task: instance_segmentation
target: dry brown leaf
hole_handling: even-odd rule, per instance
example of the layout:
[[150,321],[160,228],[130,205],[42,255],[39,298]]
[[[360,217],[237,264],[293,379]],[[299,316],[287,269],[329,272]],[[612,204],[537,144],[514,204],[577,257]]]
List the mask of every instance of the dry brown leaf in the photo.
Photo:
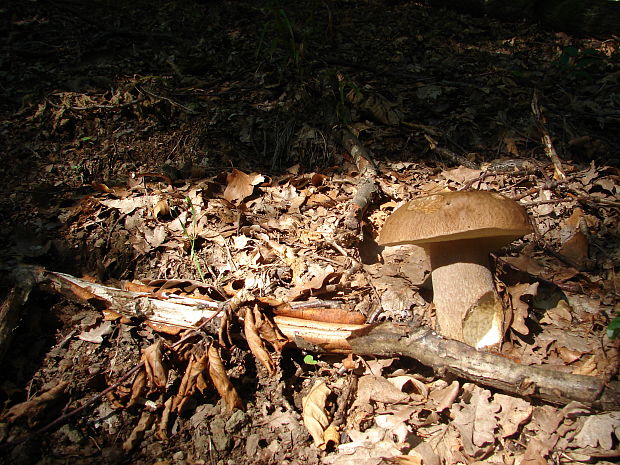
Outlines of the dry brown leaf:
[[458,168],[443,171],[441,175],[448,180],[453,181],[459,184],[464,184],[468,182],[479,178],[483,171],[460,166]]
[[155,414],[151,413],[147,411],[143,411],[139,421],[135,428],[132,431],[129,437],[122,443],[122,448],[125,452],[129,452],[135,449],[140,443],[144,437],[145,433],[150,429],[154,422],[156,417]]
[[494,401],[500,404],[501,410],[497,415],[499,424],[502,430],[501,437],[504,438],[511,436],[517,432],[520,426],[530,419],[532,414],[533,409],[530,403],[520,398],[510,396],[496,393],[494,396]]
[[533,297],[537,295],[539,283],[535,282],[536,283],[522,283],[509,287],[508,289],[513,309],[513,320],[511,325],[511,329],[522,335],[529,335],[529,329],[527,326],[526,321],[529,315],[529,309]]
[[428,389],[426,385],[421,381],[411,375],[401,375],[388,378],[388,381],[401,391],[411,394],[419,395],[418,400],[420,396],[423,400],[426,400],[428,396]]
[[463,446],[460,440],[458,431],[453,425],[445,424],[438,424],[418,429],[418,435],[426,440],[431,445],[433,452],[440,458],[440,463],[453,464],[461,460],[465,463],[470,462],[465,459],[459,451],[462,450]]
[[524,254],[520,254],[515,257],[502,257],[502,261],[506,262],[513,267],[517,269],[527,273],[533,276],[541,277],[545,277],[545,268],[539,264],[536,260]]
[[491,391],[474,386],[472,392],[471,397],[468,403],[461,401],[461,403],[452,407],[451,412],[454,418],[453,425],[459,430],[463,443],[464,451],[471,457],[476,458],[480,458],[480,454],[488,450],[495,442],[495,431],[497,427],[497,422],[495,416],[500,409],[500,405],[496,402],[490,401]]
[[262,339],[270,343],[275,350],[280,353],[288,340],[273,322],[273,321],[262,314],[257,305],[255,305],[253,311],[255,325]]
[[614,435],[618,440],[620,437],[620,412],[610,412],[602,414],[590,416],[586,418],[581,429],[574,438],[574,444],[582,448],[589,447],[599,447],[605,450],[612,450],[614,446]]
[[238,204],[253,193],[254,187],[264,181],[264,177],[257,173],[253,173],[249,175],[236,169],[234,169],[227,177],[227,186],[223,194],[224,199],[234,204]]
[[46,412],[52,408],[63,396],[69,383],[64,381],[59,383],[50,389],[27,401],[12,406],[1,418],[9,423],[13,423],[20,419],[25,418],[27,424],[31,427],[35,426]]
[[[207,354],[199,355],[192,353],[184,374],[173,404],[173,410],[180,412],[182,411],[185,404],[197,390],[200,390],[198,380],[203,377],[203,372],[208,368],[208,358]],[[205,388],[204,378],[202,383],[200,383],[201,387]]]
[[174,399],[173,397],[169,397],[164,403],[164,409],[163,409],[157,433],[156,433],[158,438],[163,441],[167,440],[169,438],[168,433],[168,425],[171,413],[173,409]]
[[314,441],[315,446],[322,449],[325,447],[324,436],[324,432],[329,424],[329,420],[327,415],[326,406],[327,397],[331,392],[323,380],[317,379],[315,383],[307,395],[302,398],[302,416],[304,424],[311,435]]
[[106,321],[115,321],[120,320],[124,317],[121,314],[115,311],[107,309],[102,310],[103,319]]
[[564,347],[559,346],[556,350],[558,354],[564,363],[569,364],[573,363],[578,360],[582,354],[581,352]]
[[91,185],[95,191],[103,193],[109,193],[113,191],[106,185],[106,184],[93,181],[92,180]]
[[563,299],[558,301],[555,307],[547,310],[544,316],[540,321],[541,324],[557,325],[561,327],[570,325],[572,318],[572,311],[569,304],[566,300]]
[[577,375],[592,376],[597,376],[598,374],[596,357],[593,355],[588,357],[584,363],[573,370],[572,373]]
[[309,194],[306,200],[306,206],[311,207],[315,207],[319,206],[330,207],[334,206],[336,204],[335,200],[328,196],[320,192]]
[[99,344],[103,343],[103,338],[113,332],[113,328],[112,324],[110,320],[104,320],[96,326],[86,331],[81,332],[78,336],[79,339],[88,342]]
[[236,409],[244,409],[243,403],[236,390],[229,379],[222,361],[216,344],[210,344],[208,351],[209,363],[208,367],[209,371],[209,375],[218,392],[226,404],[230,412]]
[[145,252],[155,249],[163,244],[167,237],[167,233],[166,229],[163,225],[159,225],[154,228],[144,230],[144,238],[146,242],[144,245]]
[[330,286],[334,285],[338,283],[343,273],[331,271],[314,276],[313,278],[298,285],[289,291],[288,299],[289,301],[298,300],[309,295],[317,294],[324,290],[328,290]]
[[127,215],[131,214],[135,210],[139,208],[149,207],[157,203],[159,199],[159,195],[140,195],[142,196],[137,196],[121,199],[100,200],[100,203],[110,208],[118,209],[122,214]]
[[270,375],[274,375],[276,371],[275,363],[266,349],[256,327],[253,311],[248,308],[245,313],[244,324],[244,334],[249,347],[253,354],[268,371]]
[[166,386],[168,375],[168,370],[163,361],[162,342],[160,340],[143,350],[142,361],[144,362],[149,388],[156,388],[161,389]]
[[409,455],[399,455],[401,456],[392,457],[385,460],[390,463],[394,463],[398,465],[422,465],[423,463],[421,456]]
[[588,264],[589,242],[587,236],[577,229],[572,235],[572,236],[563,243],[559,251],[561,255],[567,258],[578,267],[584,267]]
[[409,395],[404,393],[385,378],[381,376],[365,375],[358,379],[358,388],[357,397],[355,401],[356,405],[363,405],[371,402],[378,402],[386,404],[393,404],[405,402],[409,400]]
[[145,323],[155,331],[160,333],[177,336],[182,330],[181,326],[170,325],[168,324],[149,321]]
[[137,373],[132,384],[131,390],[131,394],[130,399],[127,405],[127,408],[137,405],[144,392],[145,392],[147,379],[145,368],[141,368]]
[[428,398],[435,403],[436,407],[435,411],[440,412],[447,408],[451,407],[456,399],[460,390],[460,386],[459,382],[455,380],[451,384],[440,389],[434,390],[429,394]]
[[531,438],[528,444],[522,460],[520,465],[547,465],[548,461],[544,458],[549,454],[549,449],[547,445],[540,441],[535,438]]

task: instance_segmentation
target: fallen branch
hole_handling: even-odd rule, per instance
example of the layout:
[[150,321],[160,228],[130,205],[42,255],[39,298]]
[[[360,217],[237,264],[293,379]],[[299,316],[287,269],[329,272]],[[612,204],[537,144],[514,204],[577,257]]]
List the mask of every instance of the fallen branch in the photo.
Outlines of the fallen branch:
[[348,208],[346,217],[344,219],[344,225],[350,230],[359,231],[361,219],[371,199],[378,191],[376,180],[377,170],[372,155],[352,132],[347,129],[341,131],[339,135],[341,142],[353,159],[359,172],[359,181],[356,193],[352,199]]
[[491,353],[478,351],[472,347],[457,341],[442,338],[428,328],[386,323],[368,326],[355,332],[348,339],[354,353],[361,355],[379,355],[393,357],[400,355],[412,358],[440,372],[444,371],[480,384],[521,396],[539,398],[555,404],[566,404],[572,401],[578,401],[597,409],[606,410],[620,410],[620,382],[616,381],[607,383],[596,377],[569,374],[536,366],[521,365],[507,358]]
[[559,157],[557,154],[550,135],[546,127],[546,121],[539,103],[538,97],[538,93],[535,89],[531,103],[531,108],[541,134],[541,138],[545,153],[552,162],[555,170],[554,178],[562,180],[566,178],[566,174]]
[[467,168],[474,169],[479,169],[478,165],[472,162],[465,157],[454,152],[446,148],[439,146],[437,142],[429,135],[425,133],[425,138],[429,144],[430,149],[434,152],[443,157],[448,159],[457,165],[461,165]]
[[[27,269],[32,275],[33,281],[74,301],[84,304],[89,304],[97,309],[116,313],[125,318],[143,320],[155,327],[161,326],[171,326],[187,329],[196,329],[204,320],[219,319],[218,315],[224,306],[235,300],[237,296],[229,301],[216,302],[200,298],[188,297],[160,291],[156,293],[129,291],[83,280],[67,274],[49,271],[42,268],[23,267],[21,273],[25,274]],[[352,350],[346,339],[352,331],[365,327],[359,324],[324,322],[277,315],[272,318],[283,334],[292,342],[313,350],[336,353],[347,353]],[[250,302],[253,298],[249,292],[242,291],[247,294],[242,298]]]
[[[386,323],[370,325],[323,322],[276,315],[273,320],[278,329],[296,346],[309,350],[337,353],[353,352],[359,355],[379,355],[393,357],[401,355],[413,358],[439,372],[448,372],[477,383],[521,396],[538,398],[557,404],[565,404],[571,401],[579,401],[597,409],[608,410],[620,410],[620,381],[607,383],[599,378],[568,374],[535,366],[521,365],[499,355],[478,351],[463,343],[442,338],[427,328]],[[34,281],[82,303],[89,303],[100,309],[115,311],[127,317],[140,317],[148,322],[194,329],[204,324],[205,319],[216,318],[224,305],[230,305],[230,302],[213,302],[202,299],[179,296],[162,292],[152,293],[127,291],[84,281],[69,275],[44,270],[40,268],[30,268]],[[251,298],[251,294],[247,292],[245,299]]]

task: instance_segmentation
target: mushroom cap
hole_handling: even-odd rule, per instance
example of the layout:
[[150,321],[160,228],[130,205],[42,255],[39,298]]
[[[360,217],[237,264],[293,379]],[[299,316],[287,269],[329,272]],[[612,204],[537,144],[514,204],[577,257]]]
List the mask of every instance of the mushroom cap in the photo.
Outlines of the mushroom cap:
[[378,238],[378,244],[383,245],[415,244],[420,245],[446,241],[481,238],[487,238],[488,250],[495,250],[531,232],[531,225],[525,209],[518,203],[498,193],[486,191],[459,191],[457,192],[442,192],[414,199],[395,210],[386,221]]

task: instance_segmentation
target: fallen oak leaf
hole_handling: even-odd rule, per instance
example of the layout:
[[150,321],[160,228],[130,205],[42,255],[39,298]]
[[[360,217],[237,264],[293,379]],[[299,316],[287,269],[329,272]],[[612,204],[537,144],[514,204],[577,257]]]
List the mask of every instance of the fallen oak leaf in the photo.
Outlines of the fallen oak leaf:
[[142,397],[146,389],[147,378],[145,369],[141,369],[136,375],[132,384],[131,390],[131,394],[130,399],[127,405],[127,408],[137,405]]
[[249,175],[234,168],[231,173],[227,177],[227,186],[223,194],[224,199],[234,204],[238,204],[253,193],[254,187],[264,181],[264,177],[256,172]]
[[129,452],[135,449],[142,440],[146,432],[150,429],[154,422],[156,418],[154,414],[150,412],[145,410],[143,411],[139,421],[135,428],[132,431],[129,437],[123,442],[122,447],[123,451]]
[[[267,351],[256,327],[253,310],[247,308],[245,312],[244,321],[244,332],[246,340],[252,353],[263,365],[267,370],[270,375],[274,375],[276,371],[275,364],[270,355]],[[255,303],[254,310],[258,312],[258,307]]]
[[580,447],[600,447],[606,450],[612,450],[614,446],[614,441],[613,437],[620,438],[620,412],[608,412],[603,414],[590,416],[586,419],[581,429],[574,438],[574,443]]
[[322,450],[325,446],[325,441],[324,434],[325,430],[329,424],[329,420],[327,416],[326,408],[327,397],[331,392],[323,380],[317,380],[307,395],[302,398],[302,416],[304,424],[314,440],[314,445]]
[[190,359],[185,371],[177,394],[175,397],[172,408],[174,411],[181,412],[186,403],[197,390],[203,392],[206,387],[206,381],[204,380],[203,373],[206,369],[208,365],[208,358],[207,353],[199,356],[194,353],[190,355]]
[[166,386],[168,375],[168,371],[163,362],[162,342],[160,340],[143,350],[142,361],[144,363],[149,387],[154,387],[160,389]]
[[213,343],[208,347],[208,368],[209,376],[220,395],[230,411],[237,409],[244,409],[243,403],[236,390],[230,381],[219,353],[217,344]]

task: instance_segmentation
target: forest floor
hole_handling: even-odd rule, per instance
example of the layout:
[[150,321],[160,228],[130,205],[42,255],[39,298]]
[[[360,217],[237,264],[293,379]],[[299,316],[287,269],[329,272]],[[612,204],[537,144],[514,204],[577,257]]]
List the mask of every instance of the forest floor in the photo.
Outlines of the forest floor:
[[[526,386],[499,389],[392,354],[360,357],[303,339],[305,329],[284,331],[282,321],[291,315],[315,325],[327,319],[332,328],[384,321],[435,327],[429,263],[421,248],[377,246],[376,237],[389,214],[406,200],[447,190],[494,190],[522,203],[536,230],[493,256],[496,282],[508,312],[504,342],[495,355],[518,363],[600,380],[608,386],[618,381],[618,339],[611,338],[620,302],[620,38],[578,38],[531,23],[471,16],[410,1],[354,1],[86,2],[59,0],[48,2],[12,2],[1,8],[0,103],[0,182],[2,314],[19,311],[13,325],[0,338],[0,463],[45,465],[75,463],[110,464],[522,464],[613,463],[620,457],[620,399],[609,408],[570,400],[570,391],[542,401]],[[163,303],[177,298],[189,311],[182,324],[140,310],[138,295]],[[105,283],[106,299],[95,296],[88,283]],[[216,308],[209,322],[192,312]],[[320,436],[331,422],[333,435]]]

